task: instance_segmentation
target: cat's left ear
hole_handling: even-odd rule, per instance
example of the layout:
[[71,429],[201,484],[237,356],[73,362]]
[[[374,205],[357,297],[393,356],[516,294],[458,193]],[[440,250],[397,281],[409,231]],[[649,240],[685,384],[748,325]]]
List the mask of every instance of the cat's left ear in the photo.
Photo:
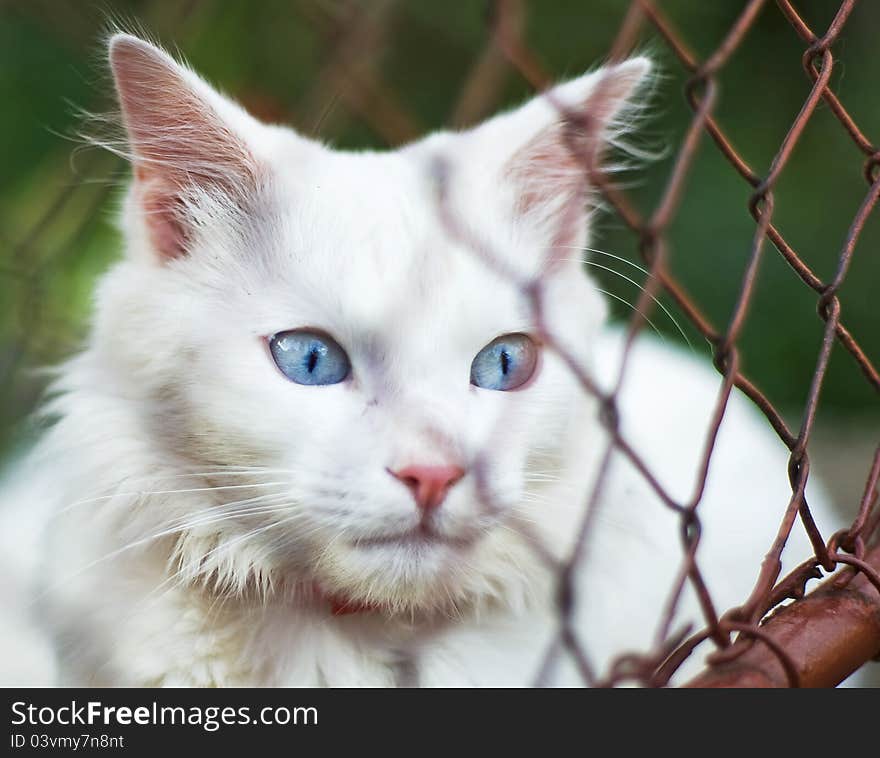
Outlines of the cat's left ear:
[[[581,228],[592,173],[600,171],[605,148],[621,133],[627,131],[637,92],[650,76],[651,64],[647,58],[639,57],[606,67],[556,86],[516,109],[492,118],[469,133],[474,151],[479,155],[473,163],[483,163],[491,179],[509,190],[514,217],[538,231],[544,243],[551,245],[574,244]],[[486,159],[494,164],[486,168]]]
[[226,215],[247,211],[247,204],[253,201],[261,176],[261,168],[254,156],[246,135],[260,128],[259,123],[233,102],[221,95],[190,70],[159,48],[134,36],[119,33],[113,36],[109,45],[109,57],[128,140],[128,153],[134,169],[133,197],[152,252],[161,260],[177,258],[189,252],[199,222],[194,211],[201,199],[209,198],[224,209]]

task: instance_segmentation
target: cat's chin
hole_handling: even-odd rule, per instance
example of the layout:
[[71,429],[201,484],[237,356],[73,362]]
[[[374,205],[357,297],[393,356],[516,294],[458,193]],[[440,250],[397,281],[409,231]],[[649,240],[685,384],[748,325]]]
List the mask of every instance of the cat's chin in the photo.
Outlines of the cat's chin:
[[527,573],[525,555],[520,555],[520,546],[509,544],[507,537],[496,533],[457,537],[421,534],[415,531],[333,546],[321,562],[317,581],[325,593],[335,598],[344,598],[346,602],[391,614],[442,614],[454,616],[491,601],[503,600],[510,593],[521,594],[523,580]]

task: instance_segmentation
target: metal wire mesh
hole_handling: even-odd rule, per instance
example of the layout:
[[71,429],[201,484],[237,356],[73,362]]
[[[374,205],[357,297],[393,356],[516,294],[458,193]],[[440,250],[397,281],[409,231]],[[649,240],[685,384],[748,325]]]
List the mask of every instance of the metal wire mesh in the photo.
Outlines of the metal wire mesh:
[[[717,97],[716,77],[756,21],[765,0],[748,2],[723,41],[704,61],[697,60],[656,5],[648,0],[633,2],[613,48],[616,58],[632,47],[639,23],[652,23],[691,75],[684,90],[694,116],[683,140],[665,190],[654,212],[645,218],[591,166],[585,166],[588,174],[640,240],[640,251],[652,274],[630,323],[628,351],[650,308],[656,290],[663,287],[713,347],[715,366],[723,378],[692,497],[684,503],[673,499],[622,437],[615,405],[626,362],[625,353],[616,389],[606,396],[585,382],[585,391],[597,393],[605,411],[601,417],[612,438],[589,507],[596,502],[613,447],[631,459],[665,504],[680,515],[684,558],[661,628],[665,639],[685,582],[690,582],[700,599],[706,628],[670,650],[661,645],[655,656],[624,656],[600,682],[608,685],[630,677],[647,684],[662,685],[696,644],[710,637],[719,648],[714,663],[730,661],[750,648],[749,641],[761,640],[777,659],[790,685],[799,686],[801,673],[793,657],[758,623],[784,599],[801,597],[806,579],[816,576],[818,566],[830,572],[843,563],[854,567],[880,592],[876,549],[870,553],[874,566],[867,559],[866,543],[880,521],[876,492],[880,454],[878,446],[857,519],[825,541],[814,523],[804,492],[811,464],[806,453],[833,344],[838,341],[856,361],[867,381],[880,390],[880,375],[841,320],[841,305],[837,295],[849,268],[857,240],[880,194],[880,154],[828,86],[835,62],[832,49],[855,5],[855,0],[843,2],[829,28],[819,37],[810,29],[789,1],[779,0],[778,7],[807,46],[801,61],[813,87],[763,177],[751,168],[733,146],[712,113]],[[793,492],[775,541],[764,561],[752,594],[741,606],[719,616],[711,600],[695,557],[700,538],[698,510],[717,433],[734,385],[752,399],[791,452],[788,472]],[[712,325],[693,300],[666,270],[667,246],[665,235],[674,215],[702,133],[707,132],[729,163],[754,188],[748,208],[757,223],[750,258],[742,279],[739,297],[725,330]],[[774,188],[808,122],[823,98],[864,156],[864,176],[869,187],[842,247],[835,276],[827,283],[815,274],[773,224]],[[804,283],[818,293],[817,312],[825,324],[823,339],[799,431],[793,433],[770,401],[740,371],[736,343],[748,313],[761,259],[768,238]],[[496,20],[500,44],[514,66],[539,87],[550,82],[502,18]],[[814,557],[780,580],[781,554],[798,514],[816,552]],[[579,655],[576,638],[569,624],[571,609],[562,602],[560,643]],[[561,568],[561,583],[571,583],[572,563]],[[734,633],[747,644],[730,645]],[[504,3],[497,6],[503,17]]]
[[[842,321],[838,294],[847,274],[859,236],[880,195],[880,154],[828,85],[835,64],[832,49],[855,6],[855,0],[845,0],[822,37],[815,34],[788,0],[779,0],[777,6],[807,46],[801,62],[812,86],[806,99],[763,177],[738,153],[712,113],[718,96],[717,76],[755,23],[766,0],[748,1],[724,39],[704,61],[697,60],[657,5],[649,0],[633,1],[613,48],[612,58],[619,58],[633,47],[640,23],[652,24],[690,74],[684,93],[693,113],[662,197],[651,214],[643,215],[603,177],[600,168],[581,155],[587,178],[600,189],[630,229],[639,236],[639,250],[651,274],[630,322],[628,339],[615,388],[608,395],[599,391],[584,372],[583,388],[598,397],[610,441],[587,507],[586,532],[615,448],[630,459],[666,506],[680,515],[683,562],[660,625],[660,643],[652,655],[622,655],[601,678],[590,672],[571,623],[574,567],[581,558],[579,549],[560,569],[560,633],[550,657],[566,647],[576,658],[588,684],[612,685],[630,678],[653,686],[664,685],[687,655],[702,641],[710,638],[719,649],[711,659],[714,664],[728,663],[747,652],[757,640],[765,646],[791,686],[802,685],[802,664],[759,622],[787,598],[802,598],[806,581],[843,563],[857,570],[835,585],[839,591],[857,572],[880,592],[879,551],[866,546],[880,521],[880,509],[876,509],[880,446],[876,452],[856,521],[825,539],[818,531],[804,494],[810,468],[807,449],[834,341],[845,348],[875,390],[880,390],[880,374]],[[623,437],[616,405],[631,346],[662,287],[713,347],[714,365],[723,378],[691,498],[677,502]],[[775,540],[764,561],[752,593],[741,606],[719,614],[712,601],[696,558],[701,535],[699,510],[716,438],[733,386],[743,391],[760,409],[790,452],[788,471],[792,493]],[[666,234],[678,208],[685,183],[703,132],[707,133],[730,164],[754,189],[747,205],[757,225],[737,301],[725,329],[715,327],[665,267],[668,255]],[[823,98],[865,158],[863,175],[869,187],[842,246],[833,278],[827,282],[818,277],[773,224],[774,190],[807,124]],[[748,313],[767,238],[772,243],[803,282],[818,294],[817,311],[826,326],[799,430],[793,433],[768,398],[742,374],[736,345]],[[510,3],[496,3],[496,39],[510,62],[538,89],[550,85],[550,79],[513,29]],[[686,582],[692,586],[700,600],[705,628],[684,640],[669,639],[670,625]],[[781,555],[798,515],[814,549],[815,556],[781,579]],[[825,658],[830,669],[843,652],[834,649],[834,639],[812,636],[812,655]],[[809,614],[801,620],[805,636],[816,632]],[[540,288],[534,284],[534,304],[540,324]],[[876,649],[876,635],[864,648]],[[579,114],[561,113],[565,118],[576,119]],[[812,671],[811,682],[824,681]],[[736,677],[723,680],[728,685],[737,683]]]
[[[860,235],[880,196],[880,153],[829,86],[836,61],[833,49],[857,2],[844,0],[829,27],[819,34],[810,28],[790,1],[776,0],[776,9],[804,43],[802,65],[811,89],[765,172],[748,165],[715,116],[719,74],[758,22],[768,0],[749,0],[716,49],[702,59],[692,53],[676,28],[653,0],[632,0],[611,48],[610,59],[621,59],[634,47],[644,26],[654,29],[689,75],[684,94],[692,113],[659,201],[650,212],[643,212],[604,174],[595,154],[585,152],[572,140],[570,148],[583,166],[585,180],[598,190],[635,237],[649,275],[629,323],[625,349],[613,390],[605,393],[546,328],[542,339],[562,356],[587,392],[596,397],[608,439],[599,474],[587,501],[578,546],[566,562],[552,565],[559,578],[559,633],[546,655],[539,684],[560,655],[571,655],[588,685],[611,686],[627,681],[663,687],[696,646],[707,640],[718,649],[710,659],[723,678],[708,673],[698,683],[735,685],[757,681],[731,672],[730,662],[747,660],[776,685],[832,684],[880,649],[880,630],[870,618],[880,607],[880,509],[877,489],[880,476],[880,445],[875,453],[855,521],[831,535],[819,534],[804,494],[811,464],[807,452],[832,351],[839,344],[875,391],[880,393],[880,373],[843,320],[839,293],[848,273]],[[616,453],[626,456],[665,506],[679,517],[682,546],[681,565],[659,622],[656,648],[621,655],[605,672],[593,671],[573,626],[574,569],[582,560],[611,457]],[[700,505],[717,436],[734,386],[750,397],[790,452],[788,471],[792,495],[749,597],[735,609],[717,609],[704,581],[697,555],[701,537]],[[617,404],[633,343],[661,293],[672,299],[691,324],[710,343],[721,382],[690,497],[682,502],[671,495],[623,435]],[[747,207],[756,223],[749,258],[741,279],[737,300],[725,326],[715,325],[667,266],[670,256],[669,230],[679,212],[683,193],[704,135],[752,190]],[[775,191],[806,126],[824,100],[861,155],[867,189],[842,245],[833,276],[826,281],[815,272],[774,223]],[[823,325],[822,340],[799,428],[791,428],[777,408],[742,372],[738,342],[748,317],[768,240],[800,280],[816,293],[816,310]],[[294,113],[323,122],[332,109],[327,93],[345,92],[346,105],[392,145],[420,134],[420,127],[376,69],[365,62],[390,12],[391,2],[372,3],[369,14],[353,12],[337,18],[309,5],[302,12],[328,39],[324,65]],[[64,188],[18,243],[6,242],[13,253],[2,275],[21,281],[20,319],[32,324],[44,316],[40,297],[46,273],[84,238],[109,190],[109,184],[95,189],[72,184]],[[526,41],[522,1],[497,0],[489,5],[487,45],[465,80],[452,120],[457,125],[471,122],[496,105],[503,71],[511,66],[537,90],[544,90],[552,80]],[[448,233],[498,270],[501,257],[464,228],[448,203],[448,184],[454,180],[454,168],[439,162],[434,168],[437,210]],[[54,250],[31,263],[25,257],[61,210],[74,200],[85,204],[81,221]],[[852,608],[833,605],[839,622],[831,631],[821,624],[831,610],[803,600],[806,581],[839,568],[823,595],[835,599],[859,590],[866,601]],[[781,553],[798,519],[810,539],[815,555],[786,576],[781,576]],[[689,584],[699,598],[704,628],[684,634],[671,628],[682,593]],[[768,614],[791,598],[787,614],[806,608],[795,632],[782,639]],[[7,386],[28,351],[28,331],[22,331],[0,376],[0,386]],[[539,329],[543,328],[543,281],[539,279],[519,282],[532,307]],[[560,108],[561,117],[577,130],[592,129],[587,116]],[[807,672],[801,656],[805,650],[819,663]],[[333,87],[341,77],[354,78],[357,87]],[[494,507],[487,492],[485,507]]]

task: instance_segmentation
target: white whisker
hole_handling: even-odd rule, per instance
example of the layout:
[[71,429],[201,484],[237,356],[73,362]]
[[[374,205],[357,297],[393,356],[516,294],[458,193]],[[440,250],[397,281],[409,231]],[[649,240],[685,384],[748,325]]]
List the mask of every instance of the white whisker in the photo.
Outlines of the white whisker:
[[[209,514],[199,514],[203,518],[182,517],[164,527],[159,531],[133,541],[104,555],[81,567],[71,574],[66,575],[62,580],[46,587],[40,594],[31,601],[32,604],[72,579],[99,565],[115,558],[129,551],[168,536],[200,526],[204,526],[218,523],[241,514],[229,514],[219,519],[212,519]],[[279,498],[286,497],[281,494],[261,496],[263,498]]]
[[[598,287],[596,287],[597,291],[626,305],[634,311],[638,310],[635,306],[623,298],[615,294]],[[665,342],[665,338],[661,332],[650,318],[642,312],[642,317],[649,325],[661,340]]]
[[204,487],[168,490],[138,490],[126,492],[118,492],[93,498],[75,501],[59,510],[55,515],[60,515],[76,507],[91,503],[127,497],[139,498],[158,495],[181,494],[203,492],[208,492],[276,486],[289,486],[290,482],[284,481],[256,483],[233,485],[209,486]]

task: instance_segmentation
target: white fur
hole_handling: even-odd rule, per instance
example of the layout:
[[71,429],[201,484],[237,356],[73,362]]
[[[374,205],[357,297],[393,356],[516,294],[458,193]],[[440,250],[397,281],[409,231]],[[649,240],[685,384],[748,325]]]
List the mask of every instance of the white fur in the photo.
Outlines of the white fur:
[[[259,124],[187,72],[180,74],[263,170],[246,215],[213,187],[187,187],[186,212],[194,230],[188,255],[165,261],[152,249],[137,183],[127,198],[123,223],[128,255],[103,278],[97,292],[94,328],[86,349],[64,367],[48,411],[59,417],[10,497],[22,512],[47,502],[53,511],[39,555],[42,568],[31,606],[51,636],[63,684],[158,685],[389,685],[406,680],[411,667],[422,685],[525,685],[532,681],[556,625],[553,579],[518,528],[528,527],[557,559],[568,555],[605,441],[594,403],[554,351],[545,348],[536,380],[522,391],[493,392],[468,385],[469,366],[477,352],[500,333],[535,331],[534,314],[521,289],[453,235],[441,219],[431,173],[439,157],[449,166],[449,209],[521,280],[543,275],[547,327],[580,362],[606,383],[616,364],[620,337],[606,327],[603,301],[576,261],[546,268],[543,252],[558,198],[525,218],[515,216],[517,155],[558,120],[558,112],[543,98],[463,134],[441,133],[393,153],[337,153],[284,129]],[[677,521],[624,459],[617,458],[578,575],[578,626],[591,659],[600,670],[620,651],[648,650],[681,556]],[[720,610],[744,599],[789,498],[785,449],[744,400],[734,395],[722,426],[704,503],[705,535],[699,557]],[[688,496],[720,379],[699,360],[643,339],[635,351],[621,405],[625,435],[681,498]],[[476,540],[469,546],[363,547],[357,541],[408,530],[419,521],[410,493],[385,469],[454,461],[470,467],[438,511],[436,529],[450,538]],[[311,388],[287,381],[273,365],[262,337],[303,325],[328,331],[350,354],[353,380]],[[637,59],[611,73],[622,83],[607,114],[613,118],[648,65]],[[572,81],[554,92],[566,106],[588,103],[602,72]],[[332,616],[327,595],[376,604],[381,612]],[[686,593],[680,618],[699,622],[691,595]],[[577,681],[564,658],[554,682]],[[477,461],[495,511],[481,502]],[[795,535],[791,545],[801,559],[808,551]]]

